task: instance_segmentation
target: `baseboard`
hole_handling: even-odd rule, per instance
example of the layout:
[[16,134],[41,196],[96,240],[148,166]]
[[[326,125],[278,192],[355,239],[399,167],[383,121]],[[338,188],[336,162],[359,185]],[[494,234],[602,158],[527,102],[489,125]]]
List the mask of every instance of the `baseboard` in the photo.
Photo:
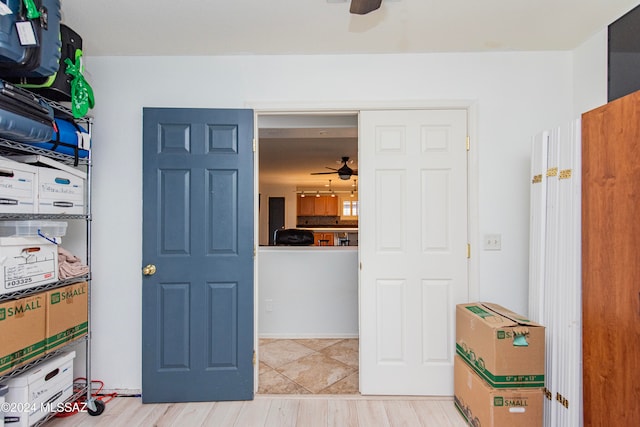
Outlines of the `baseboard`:
[[275,333],[273,334],[267,333],[265,334],[259,334],[258,338],[261,339],[355,339],[359,338],[359,334],[348,334],[350,333],[342,334],[281,334]]

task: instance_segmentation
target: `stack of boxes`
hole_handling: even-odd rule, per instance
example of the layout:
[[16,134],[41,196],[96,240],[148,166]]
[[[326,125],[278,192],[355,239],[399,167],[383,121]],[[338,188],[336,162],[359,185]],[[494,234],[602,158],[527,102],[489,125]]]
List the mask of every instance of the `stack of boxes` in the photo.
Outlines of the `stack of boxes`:
[[[28,220],[0,221],[0,294],[5,300],[0,303],[0,377],[22,366],[88,334],[88,282],[80,282],[38,292],[40,286],[53,284],[59,281],[58,246],[66,233],[67,223],[59,221]],[[20,161],[0,157],[0,212],[4,214],[54,214],[85,215],[85,173],[41,156],[21,156]],[[46,415],[47,408],[54,410],[54,405],[68,398],[72,392],[74,352],[53,355],[50,359],[18,375],[5,379],[0,387],[0,401],[20,405],[31,410],[0,414],[0,425],[30,426]],[[35,292],[23,297],[15,297],[31,289]]]
[[456,311],[456,354],[454,364],[454,390],[456,407],[470,425],[486,427],[516,426],[521,427],[540,427],[543,423],[543,396],[545,365],[545,331],[544,327],[525,318],[525,317],[496,304],[484,303],[457,304]]
[[[82,282],[0,303],[0,376],[87,333],[87,282]],[[54,214],[83,215],[86,211],[84,206],[86,173],[41,155],[28,155],[9,158],[0,157],[0,212],[4,214]],[[67,223],[59,221],[27,220],[0,221],[0,295],[24,291],[44,285],[59,281],[58,246],[66,233]]]
[[21,298],[0,303],[0,334],[3,338],[0,342],[0,376],[35,359],[53,351],[60,347],[85,336],[88,331],[88,305],[87,282],[80,282]]

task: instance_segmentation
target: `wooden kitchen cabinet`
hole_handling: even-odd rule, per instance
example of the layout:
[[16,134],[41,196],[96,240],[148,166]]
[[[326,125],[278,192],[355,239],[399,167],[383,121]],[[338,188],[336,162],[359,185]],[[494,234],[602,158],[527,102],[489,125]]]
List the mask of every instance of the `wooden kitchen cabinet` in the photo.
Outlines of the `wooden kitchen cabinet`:
[[298,196],[297,203],[297,216],[315,216],[315,197],[302,197]]
[[614,101],[582,115],[582,289],[583,411],[585,427],[606,426],[640,426],[640,371],[638,367],[640,348],[640,274],[638,252],[640,245],[640,127],[640,91]]
[[338,198],[329,196],[321,196],[315,198],[315,216],[338,216]]
[[314,245],[317,246],[334,246],[334,233],[324,232],[314,232]]
[[338,197],[324,196],[325,195],[319,197],[311,196],[302,197],[298,196],[297,203],[298,211],[297,216],[339,216]]

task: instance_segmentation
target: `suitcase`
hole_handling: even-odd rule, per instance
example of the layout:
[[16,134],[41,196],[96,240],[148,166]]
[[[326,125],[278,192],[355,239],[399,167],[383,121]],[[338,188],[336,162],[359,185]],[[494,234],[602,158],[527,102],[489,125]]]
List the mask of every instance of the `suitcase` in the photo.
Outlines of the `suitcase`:
[[65,24],[60,24],[60,37],[62,45],[59,69],[56,73],[48,77],[22,77],[18,79],[13,78],[8,80],[43,96],[48,99],[56,101],[71,101],[71,82],[73,78],[71,75],[65,73],[68,65],[63,61],[68,58],[75,62],[75,55],[76,49],[82,49],[82,40],[81,36]]
[[[4,78],[13,77],[44,77],[54,75],[59,68],[61,43],[60,36],[61,5],[59,0],[19,0],[24,5],[18,6],[19,12],[3,16],[3,31],[7,33],[6,45],[18,45],[24,48],[24,56],[17,58],[8,58],[8,60],[0,60],[0,77]],[[38,18],[29,18],[30,12],[39,14]],[[18,32],[16,25],[21,25],[22,31]],[[13,5],[15,0],[6,0]],[[19,37],[19,33],[23,35],[22,42]],[[32,6],[27,9],[26,4]],[[28,36],[26,42],[24,35]],[[8,29],[4,24],[9,24]]]
[[26,90],[18,88],[11,84],[0,80],[0,137],[20,142],[31,142],[48,141],[52,139],[54,130],[53,126],[54,120],[54,114],[53,109],[47,102]]
[[74,165],[77,166],[79,158],[87,158],[89,154],[89,150],[81,148],[90,143],[84,143],[83,138],[88,139],[88,132],[84,128],[73,121],[55,118],[55,125],[53,135],[50,141],[44,142],[33,142],[29,144],[41,148],[66,154],[74,157]]
[[13,63],[17,64],[25,61],[29,55],[33,52],[33,47],[21,45],[17,32],[16,21],[21,19],[22,9],[22,0],[4,0],[0,6],[3,12],[0,16],[0,63]]

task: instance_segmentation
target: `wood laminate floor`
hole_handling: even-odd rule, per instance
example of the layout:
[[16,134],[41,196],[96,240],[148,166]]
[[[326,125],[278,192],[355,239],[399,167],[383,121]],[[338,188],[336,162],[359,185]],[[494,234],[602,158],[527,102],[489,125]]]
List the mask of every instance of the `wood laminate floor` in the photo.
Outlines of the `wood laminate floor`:
[[124,427],[170,426],[191,427],[201,426],[222,427],[392,427],[400,426],[413,427],[462,427],[467,426],[461,415],[457,412],[451,399],[429,398],[366,397],[357,395],[305,395],[257,395],[254,401],[178,403],[154,404],[142,404],[139,397],[118,397],[107,403],[104,413],[95,417],[80,413],[64,418],[55,418],[46,423],[47,427],[74,427],[87,426]]
[[428,426],[433,427],[465,427],[466,423],[456,409],[451,398],[420,397],[391,397],[361,396],[358,392],[358,339],[261,339],[259,345],[260,364],[258,393],[253,401],[142,404],[140,397],[118,397],[108,402],[102,415],[93,417],[84,412],[63,418],[55,418],[46,423],[47,427],[74,427],[87,426],[126,427],[169,426],[192,427],[202,426],[221,427],[391,427],[401,426],[412,427]]

